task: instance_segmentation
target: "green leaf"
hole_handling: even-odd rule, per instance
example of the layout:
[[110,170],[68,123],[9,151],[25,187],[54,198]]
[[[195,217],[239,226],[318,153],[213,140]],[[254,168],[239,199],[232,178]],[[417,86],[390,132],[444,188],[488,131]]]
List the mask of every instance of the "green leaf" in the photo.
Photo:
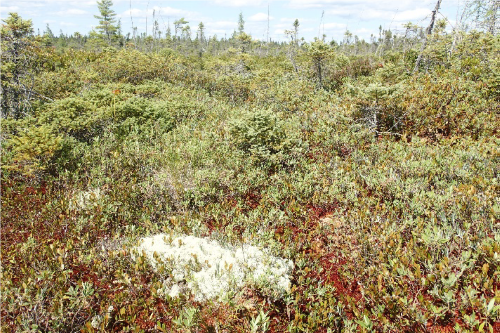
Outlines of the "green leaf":
[[495,303],[495,298],[492,298],[489,303],[487,307],[487,314],[489,315],[492,311],[494,307]]

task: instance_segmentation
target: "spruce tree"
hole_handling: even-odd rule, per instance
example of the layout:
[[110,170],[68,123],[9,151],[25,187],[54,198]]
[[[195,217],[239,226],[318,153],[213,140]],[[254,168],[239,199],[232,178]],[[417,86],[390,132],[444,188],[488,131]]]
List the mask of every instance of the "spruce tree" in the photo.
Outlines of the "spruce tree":
[[49,24],[47,22],[46,26],[46,30],[44,31],[44,35],[51,39],[55,38],[55,37],[51,29],[50,28]]
[[181,33],[181,38],[184,40],[191,40],[191,29],[189,25],[187,25],[183,27]]
[[99,20],[99,24],[96,28],[99,32],[101,36],[107,39],[108,43],[111,43],[112,40],[116,35],[118,28],[115,24],[117,23],[115,18],[116,14],[111,8],[114,3],[110,0],[101,0],[97,2],[98,8],[100,12],[100,15],[94,15],[95,18]]
[[56,38],[49,26],[49,25],[47,22],[46,29],[43,34],[44,39],[43,40],[43,44],[46,46],[53,46],[53,43]]
[[202,44],[205,40],[205,37],[204,33],[205,29],[203,22],[200,22],[198,26],[197,37],[200,41]]
[[183,31],[184,25],[188,24],[190,22],[186,21],[183,17],[178,20],[174,21],[175,36],[176,38],[179,31],[180,30],[181,32],[181,36]]
[[241,11],[239,15],[238,26],[238,30],[239,34],[242,34],[244,31],[244,27],[245,21],[244,21],[242,12]]
[[171,33],[170,23],[168,23],[168,27],[166,33],[166,38],[170,40],[172,36]]
[[38,46],[33,36],[34,32],[31,20],[24,20],[16,13],[9,13],[9,17],[2,20],[4,24],[0,25],[0,35],[1,45],[0,59],[2,64],[0,76],[1,76],[1,113],[2,119],[10,115],[16,119],[22,118],[31,111],[31,100],[34,93],[34,88],[33,81],[24,79],[32,77],[37,63],[37,54],[33,51]]

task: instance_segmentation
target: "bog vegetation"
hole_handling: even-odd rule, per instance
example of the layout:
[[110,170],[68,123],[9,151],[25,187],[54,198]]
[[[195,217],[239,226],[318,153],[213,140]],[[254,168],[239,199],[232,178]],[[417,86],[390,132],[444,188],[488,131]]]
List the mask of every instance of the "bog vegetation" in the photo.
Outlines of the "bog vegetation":
[[[261,42],[245,33],[242,15],[239,30],[229,39],[205,38],[203,23],[194,34],[185,19],[176,21],[174,31],[161,32],[156,23],[150,35],[121,34],[109,1],[99,1],[99,26],[87,35],[54,36],[48,27],[43,35],[34,35],[31,22],[11,13],[2,26],[1,121],[2,167],[1,282],[1,331],[6,332],[149,331],[210,332],[450,332],[498,332],[500,317],[499,148],[500,70],[497,1],[471,1],[468,10],[475,29],[467,28],[467,19],[450,29],[440,15],[427,29],[409,23],[403,35],[383,30],[368,43],[347,32],[343,41],[328,43],[324,37],[308,43],[300,38],[300,24],[297,20],[288,33],[291,42]],[[163,290],[164,281],[175,276],[168,262],[154,269],[144,252],[131,254],[140,238],[160,234],[202,237],[227,246],[252,245],[293,263],[290,289],[279,298],[261,281],[218,299],[201,300],[188,292],[174,298]]]

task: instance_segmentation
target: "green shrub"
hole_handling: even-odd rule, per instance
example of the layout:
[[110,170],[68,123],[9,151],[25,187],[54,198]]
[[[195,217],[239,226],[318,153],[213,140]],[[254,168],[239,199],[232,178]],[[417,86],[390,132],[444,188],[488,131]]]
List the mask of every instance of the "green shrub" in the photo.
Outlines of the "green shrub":
[[53,132],[51,128],[47,126],[31,126],[8,139],[5,148],[10,152],[5,156],[6,160],[2,162],[2,169],[19,172],[23,175],[30,176],[38,175],[48,167],[49,163],[57,150],[61,147],[62,138]]
[[88,68],[89,72],[98,74],[92,79],[98,83],[117,82],[122,82],[138,84],[146,80],[151,80],[159,77],[164,78],[168,77],[171,65],[174,60],[154,54],[143,53],[136,50],[123,49],[115,53],[106,53]]
[[70,97],[56,101],[48,105],[46,110],[40,112],[39,121],[41,124],[45,124],[51,127],[54,132],[70,136],[82,142],[89,142],[102,131],[102,115],[98,114],[94,105],[81,97]]
[[137,131],[142,137],[146,137],[154,135],[159,135],[168,132],[174,128],[175,122],[170,113],[170,104],[167,102],[152,102],[142,97],[133,97],[116,105],[116,116],[118,121],[115,128],[115,132],[119,138],[124,138],[133,131]]
[[441,135],[446,136],[470,136],[476,138],[492,136],[497,130],[497,122],[498,118],[497,111],[500,107],[500,101],[496,98],[489,95],[488,88],[480,82],[475,82],[457,76],[451,71],[442,73],[440,77],[425,75],[419,77],[409,82],[405,87],[405,93],[394,95],[383,102],[381,106],[385,116],[394,117],[402,126],[402,130],[408,133],[417,134],[431,138]]
[[70,136],[64,136],[61,141],[59,148],[54,154],[51,165],[50,171],[55,174],[60,174],[65,172],[69,172],[73,174],[77,174],[80,172],[81,160],[85,152],[90,149],[89,144],[79,141],[75,138]]
[[329,90],[338,90],[343,86],[347,79],[356,79],[360,77],[364,77],[371,76],[381,64],[367,57],[358,57],[350,59],[346,55],[339,54],[333,61],[325,66],[325,74],[324,87]]
[[378,133],[386,133],[416,135],[424,136],[433,139],[443,136],[469,136],[476,139],[491,136],[497,131],[496,127],[498,117],[496,112],[500,107],[500,102],[495,95],[491,95],[489,87],[482,82],[476,82],[456,75],[454,70],[443,70],[440,75],[434,74],[420,75],[410,79],[403,80],[396,84],[382,84],[383,76],[379,76],[374,82],[369,82],[365,85],[359,82],[345,86],[344,92],[350,95],[352,103],[357,106],[353,116]]
[[283,124],[271,111],[263,110],[256,110],[247,114],[242,118],[233,123],[230,130],[235,144],[243,153],[253,155],[262,158],[266,158],[270,156],[286,150],[289,143],[286,138]]
[[129,86],[133,87],[132,85],[122,84],[116,85],[97,85],[93,87],[93,89],[86,91],[82,94],[82,98],[92,104],[96,108],[114,108],[117,103],[133,96],[133,92],[129,92]]

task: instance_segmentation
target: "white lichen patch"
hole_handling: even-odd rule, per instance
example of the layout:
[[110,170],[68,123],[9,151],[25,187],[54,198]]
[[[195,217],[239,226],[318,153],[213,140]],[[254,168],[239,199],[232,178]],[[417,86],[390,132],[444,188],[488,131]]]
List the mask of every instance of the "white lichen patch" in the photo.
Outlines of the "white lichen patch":
[[143,238],[136,250],[144,253],[156,270],[159,261],[164,263],[170,274],[165,277],[165,294],[176,297],[185,292],[189,292],[193,294],[196,301],[204,301],[210,299],[216,299],[220,300],[229,294],[234,294],[246,286],[255,286],[271,292],[272,296],[278,298],[284,296],[290,289],[290,282],[293,265],[292,261],[270,255],[264,250],[245,244],[238,247],[223,247],[217,241],[191,236],[183,236],[173,237],[163,234],[159,234],[151,237]]

